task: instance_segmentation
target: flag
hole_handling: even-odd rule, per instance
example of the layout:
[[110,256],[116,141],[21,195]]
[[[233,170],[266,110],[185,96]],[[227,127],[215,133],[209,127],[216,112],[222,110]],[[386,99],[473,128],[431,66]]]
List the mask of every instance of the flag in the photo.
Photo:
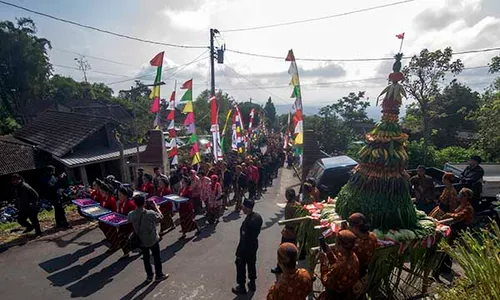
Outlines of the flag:
[[232,113],[232,110],[229,110],[226,116],[226,117],[222,133],[221,145],[221,149],[224,149],[225,138],[228,122]]
[[220,141],[220,132],[218,122],[218,110],[215,96],[210,97],[211,115],[211,129],[213,140],[213,144],[212,151],[213,149],[214,162],[216,162],[223,159],[223,155],[220,146],[221,142]]
[[150,65],[153,66],[159,67],[162,66],[164,57],[164,51],[159,53],[152,59],[151,58]]
[[186,117],[185,122],[184,120],[184,125],[187,126],[191,124],[194,124],[194,114],[193,112],[189,112]]
[[193,108],[192,101],[188,101],[184,107],[183,112],[184,113],[189,113],[193,112]]
[[160,99],[159,97],[155,97],[153,100],[153,102],[151,106],[150,112],[152,113],[156,113],[159,112],[160,108]]
[[403,33],[398,34],[395,36],[399,39],[404,39],[405,35],[404,31]]
[[195,132],[195,126],[193,122],[192,124],[191,124],[187,126],[187,133],[190,134],[196,133]]
[[192,79],[189,80],[184,83],[183,84],[180,88],[181,89],[188,89],[188,90],[192,89]]

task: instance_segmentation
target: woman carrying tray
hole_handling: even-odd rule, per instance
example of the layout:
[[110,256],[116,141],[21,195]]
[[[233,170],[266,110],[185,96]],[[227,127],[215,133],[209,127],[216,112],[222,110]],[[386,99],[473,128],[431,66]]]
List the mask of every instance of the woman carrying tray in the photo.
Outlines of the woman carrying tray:
[[[163,219],[160,223],[160,234],[170,229],[175,227],[172,217],[173,213],[173,204],[170,200],[162,204],[158,207],[163,215]],[[172,194],[172,190],[170,189],[168,177],[162,176],[159,179],[159,186],[157,192],[158,196],[161,197],[166,196]]]
[[211,175],[211,182],[208,188],[207,211],[207,217],[209,224],[218,223],[221,214],[222,196],[222,189],[217,175]]
[[192,231],[196,229],[196,235],[200,234],[200,230],[197,224],[194,220],[195,216],[193,204],[191,198],[191,181],[189,177],[184,177],[182,181],[182,185],[180,193],[181,197],[189,198],[189,200],[184,202],[180,203],[179,208],[179,213],[182,231],[182,235],[180,239],[186,238],[186,233]]
[[[129,247],[128,239],[133,230],[132,225],[128,223],[117,227],[117,234],[111,236],[113,237],[109,240],[111,244],[111,249],[115,251],[121,248],[124,254],[122,258],[128,258],[131,250]],[[118,193],[117,212],[122,215],[126,216],[132,211],[136,209],[136,206],[134,202],[131,198],[133,194],[132,190],[123,186],[119,186]]]
[[[103,197],[102,203],[101,201],[100,206],[107,209],[108,209],[112,212],[117,212],[117,205],[116,200],[112,194],[111,189],[105,184],[103,184],[100,189]],[[99,227],[104,234],[106,238],[111,244],[110,249],[108,249],[106,253],[111,253],[116,251],[118,249],[112,249],[117,246],[112,244],[117,238],[117,228],[111,225],[107,224],[103,222],[99,222]]]
[[141,191],[149,194],[147,196],[146,198],[148,199],[154,196],[155,194],[154,186],[152,182],[153,180],[152,175],[145,173],[143,176],[143,184],[141,187]]

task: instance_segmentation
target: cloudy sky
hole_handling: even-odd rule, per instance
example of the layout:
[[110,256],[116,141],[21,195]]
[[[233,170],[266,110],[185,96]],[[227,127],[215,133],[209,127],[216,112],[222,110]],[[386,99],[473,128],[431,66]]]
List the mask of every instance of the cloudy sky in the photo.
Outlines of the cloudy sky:
[[[125,39],[63,23],[11,7],[0,4],[0,19],[9,20],[23,16],[30,17],[36,22],[39,34],[53,42],[50,57],[56,73],[82,80],[82,74],[76,68],[74,59],[79,53],[85,55],[92,68],[88,80],[107,83],[116,91],[130,87],[136,77],[140,77],[146,82],[152,81],[154,69],[148,66],[149,60],[158,52],[165,51],[166,55],[164,79],[167,84],[163,89],[165,96],[173,89],[175,79],[181,82],[194,77],[194,95],[209,87],[209,72],[208,53],[205,47],[209,45],[209,28],[217,28],[221,33],[215,45],[226,44],[225,65],[216,65],[216,87],[226,91],[240,102],[252,98],[254,102],[263,103],[270,95],[281,112],[285,112],[291,108],[288,65],[283,59],[292,47],[297,58],[344,60],[334,62],[298,61],[306,113],[333,102],[352,91],[364,90],[373,102],[386,83],[384,79],[391,70],[391,61],[349,61],[357,59],[391,57],[399,49],[399,41],[394,35],[403,32],[407,33],[402,50],[408,56],[418,53],[422,48],[434,50],[450,46],[456,51],[466,51],[500,46],[500,0],[417,0],[389,7],[310,22],[254,30],[236,31],[231,30],[330,16],[396,2],[398,0],[313,0],[309,1],[287,0],[79,0],[66,1],[46,0],[6,0],[21,6],[69,20],[127,35],[160,42],[201,47],[192,49],[168,47]],[[456,55],[468,68],[458,79],[480,92],[489,85],[493,78],[485,67],[493,55],[500,55],[500,50],[462,55]],[[258,57],[240,54],[233,51],[282,57],[282,59]],[[375,116],[377,109],[372,107],[369,114]]]

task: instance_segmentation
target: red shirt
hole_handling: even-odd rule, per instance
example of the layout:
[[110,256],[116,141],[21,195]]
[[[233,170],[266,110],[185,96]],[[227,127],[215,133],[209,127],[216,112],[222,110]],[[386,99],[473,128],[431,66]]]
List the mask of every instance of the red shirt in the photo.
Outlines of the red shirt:
[[110,196],[109,198],[105,199],[101,202],[101,206],[104,208],[111,210],[113,212],[117,212],[117,205],[116,200],[114,196]]
[[101,203],[103,201],[103,197],[101,193],[97,190],[92,190],[92,192],[90,194],[90,198],[95,201]]
[[193,212],[194,211],[194,207],[191,200],[191,192],[192,194],[191,187],[189,186],[182,188],[180,192],[180,196],[183,197],[189,198],[189,200],[185,202],[180,203],[179,208],[179,213],[182,214],[188,214]]
[[167,188],[158,188],[157,191],[157,195],[161,197],[172,194],[172,189],[171,191],[170,187],[165,187]]
[[144,192],[148,193],[147,199],[153,196],[154,196],[154,187],[152,183],[144,183],[141,188],[141,191]]
[[135,204],[132,200],[128,199],[129,200],[125,201],[119,205],[118,210],[117,212],[124,215],[128,215],[128,213],[136,209],[136,205]]

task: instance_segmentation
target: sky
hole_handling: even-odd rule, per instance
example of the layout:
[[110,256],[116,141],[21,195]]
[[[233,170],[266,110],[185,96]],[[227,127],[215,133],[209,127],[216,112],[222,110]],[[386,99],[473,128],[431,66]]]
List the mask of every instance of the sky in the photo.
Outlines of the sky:
[[[264,103],[270,96],[281,114],[288,112],[292,106],[290,77],[287,73],[289,63],[284,60],[289,49],[293,49],[296,57],[342,60],[391,57],[398,52],[400,41],[394,35],[405,32],[403,51],[406,57],[416,54],[422,49],[436,50],[450,46],[455,52],[500,47],[500,0],[418,0],[389,7],[310,22],[244,31],[230,30],[329,16],[396,2],[399,0],[313,0],[309,1],[283,0],[78,0],[67,1],[45,0],[5,0],[17,5],[72,21],[139,38],[173,44],[201,46],[195,49],[177,48],[140,42],[114,36],[64,23],[4,5],[0,3],[0,20],[13,20],[17,17],[30,17],[36,22],[39,36],[50,40],[53,48],[48,52],[56,73],[83,81],[83,74],[76,69],[75,57],[83,54],[91,66],[88,76],[90,82],[105,82],[116,92],[134,85],[134,79],[140,76],[145,83],[152,83],[154,70],[148,63],[158,52],[165,51],[165,56],[162,93],[167,98],[177,79],[178,85],[193,77],[195,96],[209,87],[209,62],[208,58],[209,28],[220,30],[215,46],[226,45],[224,64],[216,64],[216,88],[224,90],[238,101],[247,101],[251,98],[254,103]],[[350,92],[365,91],[372,105],[368,110],[370,117],[377,117],[380,108],[374,107],[375,99],[387,83],[386,77],[391,71],[392,61],[338,61],[332,62],[298,61],[305,114],[315,113],[318,108],[333,103]],[[457,79],[480,93],[493,81],[494,76],[488,73],[487,65],[493,56],[500,55],[500,50],[453,56],[462,60],[466,68]],[[283,59],[256,57],[232,52],[237,51],[281,57]]]

